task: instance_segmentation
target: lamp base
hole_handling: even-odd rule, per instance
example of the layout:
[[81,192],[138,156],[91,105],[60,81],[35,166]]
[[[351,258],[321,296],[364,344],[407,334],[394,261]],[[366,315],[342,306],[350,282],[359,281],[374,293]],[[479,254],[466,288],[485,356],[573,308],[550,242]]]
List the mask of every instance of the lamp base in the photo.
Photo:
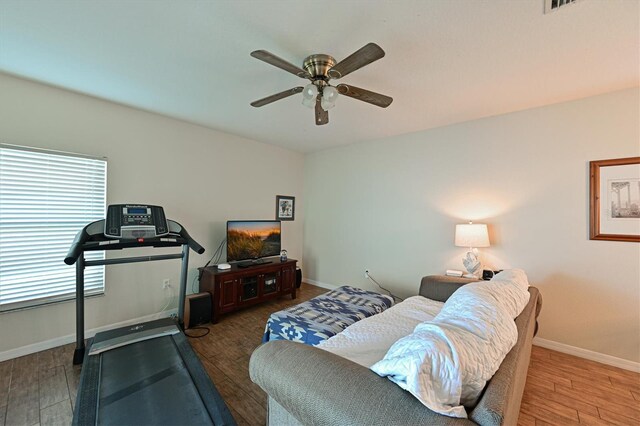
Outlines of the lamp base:
[[463,263],[468,273],[463,276],[466,278],[479,278],[482,271],[481,263],[479,259],[477,249],[470,249],[466,254],[466,255],[463,259]]

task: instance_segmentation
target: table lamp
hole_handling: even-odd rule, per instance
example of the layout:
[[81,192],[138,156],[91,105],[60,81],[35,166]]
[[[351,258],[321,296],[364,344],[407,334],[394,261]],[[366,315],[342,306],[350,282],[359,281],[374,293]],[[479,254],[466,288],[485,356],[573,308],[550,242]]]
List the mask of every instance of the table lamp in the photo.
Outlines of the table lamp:
[[468,247],[469,250],[463,259],[463,263],[468,273],[463,276],[466,278],[479,278],[482,271],[481,263],[478,256],[478,247],[490,247],[487,224],[475,224],[470,221],[468,224],[457,224],[455,234],[455,246],[462,247]]

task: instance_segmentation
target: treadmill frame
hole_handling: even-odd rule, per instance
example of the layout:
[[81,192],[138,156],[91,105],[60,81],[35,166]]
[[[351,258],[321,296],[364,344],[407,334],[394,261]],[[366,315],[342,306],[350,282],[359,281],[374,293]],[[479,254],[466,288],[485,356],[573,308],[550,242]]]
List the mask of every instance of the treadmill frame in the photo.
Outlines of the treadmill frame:
[[[73,360],[74,365],[82,364],[86,348],[85,344],[84,293],[84,271],[86,267],[178,259],[181,259],[181,270],[178,303],[178,326],[182,332],[184,328],[184,306],[186,294],[189,254],[190,248],[202,255],[205,249],[192,239],[184,227],[172,220],[167,220],[170,232],[167,236],[142,239],[107,239],[102,232],[104,219],[89,224],[79,231],[65,260],[68,265],[76,263],[76,347],[74,351]],[[86,260],[84,256],[85,251],[101,251],[120,250],[124,248],[157,247],[178,247],[182,247],[181,253],[111,258],[96,260]]]
[[186,243],[182,245],[182,252],[173,254],[105,259],[99,260],[85,260],[83,251],[78,258],[76,262],[76,346],[73,357],[73,365],[83,364],[84,354],[86,350],[84,332],[84,267],[145,262],[176,259],[181,259],[182,264],[181,268],[180,285],[178,305],[178,324],[181,330],[184,330],[184,308],[187,280],[189,253],[189,247]]

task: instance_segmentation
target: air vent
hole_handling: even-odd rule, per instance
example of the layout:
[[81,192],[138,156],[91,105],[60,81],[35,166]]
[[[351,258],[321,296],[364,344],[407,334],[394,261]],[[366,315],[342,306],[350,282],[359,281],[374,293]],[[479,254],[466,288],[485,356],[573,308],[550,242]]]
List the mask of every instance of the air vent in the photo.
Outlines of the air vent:
[[557,10],[565,6],[571,5],[578,2],[580,0],[544,0],[545,4],[545,8],[544,13],[546,14]]

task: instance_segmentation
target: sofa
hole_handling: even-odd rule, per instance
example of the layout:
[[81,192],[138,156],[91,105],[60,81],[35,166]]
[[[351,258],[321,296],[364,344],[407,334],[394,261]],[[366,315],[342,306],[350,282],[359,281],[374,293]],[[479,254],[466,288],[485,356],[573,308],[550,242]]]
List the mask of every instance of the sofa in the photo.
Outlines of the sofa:
[[[249,369],[251,379],[268,394],[268,406],[267,425],[419,425],[513,425],[517,423],[531,352],[532,340],[537,331],[537,320],[542,304],[542,298],[537,288],[529,286],[530,298],[528,304],[515,320],[518,331],[517,341],[485,388],[476,405],[468,410],[468,418],[457,418],[445,416],[431,411],[413,396],[386,378],[381,377],[369,369],[339,356],[318,348],[290,341],[275,341],[269,342],[256,349],[251,357]],[[474,280],[439,276],[429,276],[422,279],[419,294],[430,299],[444,302],[460,287]]]

